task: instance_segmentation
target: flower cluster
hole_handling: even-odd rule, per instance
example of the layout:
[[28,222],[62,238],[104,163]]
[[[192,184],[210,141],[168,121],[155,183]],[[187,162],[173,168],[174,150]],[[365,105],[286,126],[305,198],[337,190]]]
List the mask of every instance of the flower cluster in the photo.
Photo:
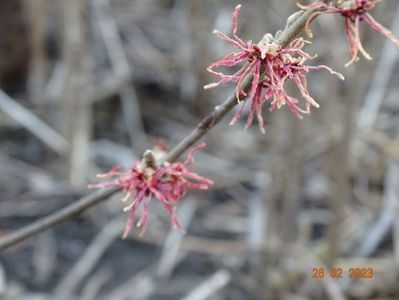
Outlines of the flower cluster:
[[[212,74],[221,78],[218,82],[206,85],[204,89],[209,89],[228,82],[232,82],[236,84],[236,92],[238,101],[248,96],[243,87],[244,80],[251,75],[251,83],[249,95],[252,100],[250,107],[250,112],[246,124],[246,128],[252,124],[255,114],[257,118],[261,132],[265,132],[262,114],[263,107],[268,99],[274,99],[271,101],[270,112],[286,104],[292,112],[292,113],[301,118],[301,114],[309,114],[311,106],[319,107],[318,103],[310,96],[307,87],[306,76],[309,71],[314,70],[325,69],[343,79],[343,76],[324,65],[312,66],[304,65],[307,61],[314,58],[302,50],[306,42],[301,38],[297,38],[287,47],[283,47],[275,41],[271,34],[266,34],[259,43],[255,44],[251,41],[245,42],[237,36],[237,18],[241,5],[237,5],[233,13],[233,38],[229,37],[225,34],[216,30],[214,31],[219,37],[233,45],[240,52],[233,52],[228,54],[222,59],[212,64],[208,67],[208,71]],[[288,95],[284,86],[287,80],[292,80],[297,86],[302,96],[305,100],[305,108],[299,107],[297,99]],[[238,71],[231,75],[216,71],[215,69],[221,67],[233,67],[241,63],[244,63]],[[243,101],[242,107],[238,110],[230,124],[234,124],[241,116],[247,101]]]
[[328,5],[321,2],[317,2],[307,6],[299,5],[301,9],[313,9],[317,10],[309,18],[306,25],[306,32],[311,38],[312,34],[309,25],[312,20],[321,14],[328,13],[337,13],[345,17],[345,31],[349,44],[349,51],[352,59],[345,65],[348,66],[359,60],[358,54],[361,53],[366,59],[371,60],[372,58],[363,47],[360,39],[359,28],[360,21],[364,21],[367,23],[374,29],[382,34],[394,43],[399,48],[399,40],[386,28],[379,23],[370,15],[369,11],[373,9],[376,5],[383,0],[339,0],[333,5]]
[[108,188],[117,187],[122,189],[126,194],[122,201],[132,200],[130,204],[123,209],[129,212],[128,218],[123,235],[124,239],[130,233],[135,223],[135,218],[136,212],[141,206],[141,216],[135,226],[141,227],[140,236],[145,233],[147,226],[148,216],[150,201],[155,197],[164,207],[170,216],[172,224],[174,228],[181,229],[175,210],[175,204],[185,196],[188,189],[207,190],[213,183],[213,181],[198,175],[192,171],[194,163],[193,155],[196,150],[207,146],[203,143],[189,151],[188,158],[183,162],[173,162],[175,163],[164,162],[159,165],[158,160],[165,154],[165,150],[160,148],[156,148],[152,151],[148,149],[144,154],[143,159],[136,162],[128,172],[120,172],[116,166],[105,174],[98,175],[98,177],[106,179],[112,178],[114,180],[89,185],[89,188]]

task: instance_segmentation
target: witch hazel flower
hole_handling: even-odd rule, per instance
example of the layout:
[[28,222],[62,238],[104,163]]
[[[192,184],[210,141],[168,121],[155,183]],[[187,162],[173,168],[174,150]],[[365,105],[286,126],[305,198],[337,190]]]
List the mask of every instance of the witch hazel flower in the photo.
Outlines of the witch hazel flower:
[[[306,42],[303,38],[297,38],[286,48],[281,48],[276,56],[269,62],[265,65],[266,73],[267,75],[263,84],[266,89],[265,100],[273,96],[270,111],[273,111],[276,107],[279,108],[285,104],[287,104],[291,111],[300,118],[302,118],[301,113],[305,114],[309,114],[312,106],[318,108],[319,104],[310,96],[307,85],[306,75],[311,71],[325,69],[342,80],[345,78],[340,73],[336,72],[326,65],[318,65],[314,66],[306,65],[306,62],[317,57],[317,55],[312,56],[302,50]],[[284,83],[288,80],[292,80],[296,85],[305,101],[305,109],[300,108],[297,104],[298,100],[288,95],[284,88]]]
[[348,66],[359,60],[358,54],[361,53],[365,59],[371,60],[372,58],[368,52],[363,47],[360,39],[359,28],[360,22],[364,21],[370,25],[375,30],[383,35],[394,43],[399,49],[399,40],[393,35],[391,31],[386,28],[376,21],[369,12],[371,10],[379,3],[383,0],[338,0],[334,5],[328,5],[321,2],[317,2],[306,6],[298,5],[302,9],[316,9],[315,13],[311,15],[307,21],[306,28],[307,35],[311,37],[312,33],[309,26],[310,22],[316,17],[321,14],[328,13],[337,13],[342,15],[345,19],[345,33],[347,37],[349,45],[349,52],[351,56],[351,60],[344,66]]
[[[193,172],[194,160],[193,154],[197,150],[206,146],[204,142],[190,150],[187,159],[183,162],[176,162],[172,163],[166,162],[158,163],[166,153],[165,148],[157,147],[153,150],[147,150],[144,154],[142,159],[133,164],[129,171],[125,172],[120,172],[118,167],[114,167],[108,173],[97,175],[97,177],[108,180],[87,186],[94,189],[121,188],[126,194],[122,201],[125,202],[130,202],[124,209],[125,212],[129,212],[127,221],[122,238],[126,238],[135,225],[141,228],[140,237],[144,234],[147,228],[150,203],[153,199],[157,199],[167,211],[170,217],[172,226],[177,229],[183,230],[176,216],[175,206],[186,194],[188,189],[207,190],[214,182]],[[135,222],[136,212],[141,209],[139,221]]]
[[[222,78],[217,82],[209,84],[203,88],[210,89],[229,82],[236,84],[236,96],[239,103],[242,99],[242,105],[233,118],[230,124],[231,126],[240,119],[247,102],[251,102],[249,114],[245,126],[247,128],[251,125],[256,115],[261,133],[265,133],[264,122],[262,114],[263,108],[267,101],[272,98],[269,110],[272,111],[277,108],[287,105],[293,114],[302,119],[302,114],[309,114],[311,107],[319,107],[319,105],[310,95],[308,91],[306,77],[307,73],[313,70],[325,69],[343,80],[343,76],[325,65],[309,66],[304,64],[317,56],[311,56],[302,50],[306,41],[301,38],[297,38],[287,47],[283,47],[275,41],[274,37],[270,34],[266,34],[258,44],[251,41],[245,42],[237,36],[237,20],[241,5],[237,5],[233,12],[233,36],[232,38],[217,30],[213,31],[222,39],[232,44],[239,51],[227,54],[224,58],[210,65],[207,70],[213,75]],[[298,99],[288,95],[285,89],[285,83],[291,79],[296,85],[305,101],[305,108],[300,108]],[[216,68],[225,67],[234,67],[240,64],[242,64],[234,74],[226,74],[216,70]],[[246,78],[251,78],[250,89],[247,94],[243,89],[243,85]],[[244,100],[248,95],[251,100]]]

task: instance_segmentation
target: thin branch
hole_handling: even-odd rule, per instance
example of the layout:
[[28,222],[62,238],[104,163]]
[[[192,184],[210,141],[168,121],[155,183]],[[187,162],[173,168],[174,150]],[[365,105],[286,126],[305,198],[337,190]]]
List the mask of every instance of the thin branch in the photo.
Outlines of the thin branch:
[[83,211],[107,199],[114,194],[120,190],[114,188],[93,193],[82,198],[70,205],[50,215],[40,219],[16,231],[5,236],[4,238],[0,239],[0,251],[10,246],[22,241],[51,227],[63,221],[71,218],[78,215]]
[[[6,236],[0,240],[0,251],[36,234],[43,231],[52,226],[77,215],[84,210],[99,203],[120,190],[115,188],[86,196],[82,198],[73,204],[53,214],[43,218]],[[220,122],[227,113],[235,107],[238,103],[235,92],[220,105],[215,107],[213,111],[199,123],[197,127],[167,154],[163,157],[163,161],[174,161],[199,140],[211,129]],[[316,10],[309,10],[300,14],[296,13],[294,21],[289,22],[287,27],[278,35],[278,42],[284,47],[294,40],[303,30],[308,19]],[[251,86],[251,79],[249,76],[243,85],[243,91],[248,92]],[[322,2],[330,2],[325,0]]]

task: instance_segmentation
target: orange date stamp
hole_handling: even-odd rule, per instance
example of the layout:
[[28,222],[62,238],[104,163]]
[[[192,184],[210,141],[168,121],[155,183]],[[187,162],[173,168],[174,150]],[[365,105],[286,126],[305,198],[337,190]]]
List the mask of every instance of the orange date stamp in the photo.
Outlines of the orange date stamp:
[[373,278],[374,274],[374,269],[371,267],[359,267],[361,268],[354,267],[347,270],[341,267],[336,267],[329,269],[322,267],[317,268],[312,268],[312,279],[322,279],[328,277],[335,279],[351,278],[354,279],[369,279]]

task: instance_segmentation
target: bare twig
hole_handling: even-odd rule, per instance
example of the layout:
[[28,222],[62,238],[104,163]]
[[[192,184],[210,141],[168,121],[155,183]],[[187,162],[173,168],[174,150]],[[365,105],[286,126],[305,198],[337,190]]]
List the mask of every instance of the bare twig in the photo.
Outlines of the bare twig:
[[[1,239],[0,240],[0,250],[10,246],[34,235],[58,223],[77,215],[82,211],[104,200],[118,191],[118,189],[114,188],[109,190],[89,195],[79,200],[75,203],[51,215],[37,221]],[[225,100],[220,106],[216,106],[212,112],[200,122],[198,126],[167,154],[163,158],[164,161],[174,161],[199,140],[211,129],[222,120],[224,116],[238,104],[235,92],[230,97]],[[284,47],[288,45],[295,37],[302,32],[309,17],[315,10],[305,11],[278,36],[278,42]],[[251,81],[248,77],[242,87],[244,91],[248,91],[251,85]]]
[[79,214],[83,211],[107,199],[112,195],[120,190],[114,188],[113,189],[105,190],[93,193],[80,199],[76,202],[50,215],[36,221],[35,222],[7,235],[4,238],[0,239],[0,250],[2,250],[21,241],[26,239],[51,227],[63,221],[71,218]]

